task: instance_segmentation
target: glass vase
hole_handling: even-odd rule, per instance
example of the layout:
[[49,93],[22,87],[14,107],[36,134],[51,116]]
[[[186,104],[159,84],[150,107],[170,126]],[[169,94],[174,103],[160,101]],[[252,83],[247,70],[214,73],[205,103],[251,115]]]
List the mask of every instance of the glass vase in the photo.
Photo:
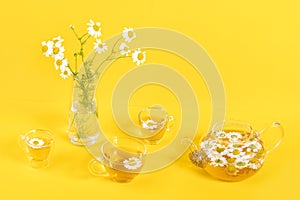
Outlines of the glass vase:
[[97,108],[96,101],[94,95],[96,84],[96,76],[92,71],[88,71],[90,72],[83,75],[78,76],[74,76],[74,88],[71,106],[69,112],[69,116],[68,135],[70,142],[75,145],[81,146],[92,145],[97,141],[98,137],[98,130],[95,124],[95,120],[97,120]]

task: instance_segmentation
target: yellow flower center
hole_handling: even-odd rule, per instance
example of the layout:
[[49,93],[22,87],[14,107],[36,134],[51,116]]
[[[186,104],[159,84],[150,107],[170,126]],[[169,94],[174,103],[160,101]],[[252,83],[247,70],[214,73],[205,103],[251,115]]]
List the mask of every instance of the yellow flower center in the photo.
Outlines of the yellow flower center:
[[134,32],[132,31],[128,31],[127,35],[128,35],[129,38],[132,38],[134,36]]
[[62,64],[62,60],[57,60],[56,63],[57,66],[61,66]]
[[103,48],[103,44],[98,44],[98,47],[102,49]]
[[42,46],[42,52],[47,52],[48,51],[48,47],[46,46]]
[[124,48],[124,52],[125,50],[126,52],[130,49],[129,48],[125,46]]
[[229,165],[227,169],[229,173],[233,173],[237,170],[236,169],[233,165]]
[[219,153],[223,152],[225,149],[226,148],[217,147],[216,151]]
[[261,149],[256,153],[261,154],[265,153],[264,152],[264,151],[265,150]]
[[139,61],[140,60],[143,60],[144,56],[143,53],[139,53],[137,57]]
[[237,149],[234,149],[233,154],[235,155],[239,155],[240,153],[241,152]]
[[62,73],[67,76],[68,76],[68,71],[66,70]]
[[54,47],[53,50],[53,54],[58,54],[59,52],[59,48],[58,47]]
[[248,161],[251,163],[258,163],[258,160],[256,158],[252,158]]
[[39,141],[35,141],[34,140],[33,145],[39,145]]
[[235,158],[229,158],[227,159],[228,163],[233,163],[235,160]]
[[100,27],[96,25],[94,25],[93,28],[95,31],[99,31]]

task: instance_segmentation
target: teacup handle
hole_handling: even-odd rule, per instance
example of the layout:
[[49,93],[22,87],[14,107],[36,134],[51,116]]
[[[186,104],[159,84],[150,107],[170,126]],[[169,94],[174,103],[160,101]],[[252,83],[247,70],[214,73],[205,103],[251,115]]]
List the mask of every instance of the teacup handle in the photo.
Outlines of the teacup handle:
[[170,130],[174,125],[175,123],[174,118],[175,120],[174,116],[168,116],[168,118],[167,129],[165,130],[170,131]]
[[90,161],[88,165],[88,168],[91,174],[96,176],[100,176],[104,177],[109,176],[109,175],[105,168],[103,163],[101,161],[94,159],[90,160]]
[[27,136],[23,135],[19,135],[18,138],[18,143],[21,150],[26,153],[26,148],[25,137]]
[[273,122],[272,124],[261,131],[260,132],[261,135],[264,134],[272,129],[272,130],[277,129],[279,129],[281,135],[278,141],[270,148],[266,150],[267,155],[268,154],[278,147],[282,141],[284,136],[284,130],[282,126],[279,122]]

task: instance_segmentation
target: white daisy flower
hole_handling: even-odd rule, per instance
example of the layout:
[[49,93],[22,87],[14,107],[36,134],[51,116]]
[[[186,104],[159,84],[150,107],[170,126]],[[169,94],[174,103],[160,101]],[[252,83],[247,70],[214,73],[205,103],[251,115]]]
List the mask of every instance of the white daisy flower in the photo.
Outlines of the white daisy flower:
[[226,145],[220,143],[216,144],[215,152],[216,150],[219,154],[223,155],[227,155],[228,153],[228,149]]
[[248,167],[249,160],[242,158],[237,158],[234,163],[234,166],[239,169],[242,169]]
[[108,50],[108,46],[99,39],[96,39],[96,42],[94,42],[94,48],[97,53],[100,54]]
[[122,44],[121,42],[119,49],[120,49],[120,53],[121,55],[125,55],[128,56],[130,52],[129,46],[124,42]]
[[146,58],[146,52],[142,52],[140,49],[139,47],[137,50],[136,49],[132,55],[133,62],[136,62],[138,66],[143,63],[145,62]]
[[143,121],[142,126],[144,129],[153,130],[158,128],[158,123],[156,121],[150,120],[148,120],[144,122]]
[[68,78],[71,74],[72,76],[72,73],[70,69],[68,68],[70,67],[65,67],[61,66],[60,71],[61,69],[61,73],[60,76],[64,79]]
[[66,58],[56,58],[54,62],[54,63],[56,70],[61,69],[63,69],[68,66],[68,62]]
[[216,157],[212,157],[211,160],[210,165],[216,166],[216,167],[218,166],[222,167],[226,165],[227,163],[227,161],[225,157],[221,156],[214,156]]
[[215,134],[217,138],[222,138],[220,139],[226,138],[226,132],[222,130],[220,130],[215,133]]
[[93,20],[89,20],[91,21],[87,24],[88,26],[87,31],[88,29],[88,34],[95,38],[97,38],[101,36],[101,30],[100,26],[101,24],[100,22],[96,22],[96,24]]
[[229,132],[226,137],[228,138],[230,142],[238,142],[242,137],[242,135],[238,132]]
[[257,154],[252,152],[246,152],[244,156],[242,157],[249,160],[250,159],[254,158]]
[[211,150],[208,154],[207,152],[207,157],[211,159],[209,160],[212,160],[216,158],[216,157],[220,157],[224,156],[220,153],[214,150]]
[[248,142],[244,145],[244,148],[246,148],[246,151],[249,152],[257,152],[262,149],[262,147],[261,143],[255,140],[254,141]]
[[53,45],[54,45],[53,41],[43,41],[42,44],[42,50],[43,54],[47,57],[52,56],[53,50]]
[[238,158],[242,157],[246,154],[243,150],[243,149],[239,147],[234,144],[229,144],[228,149],[227,157],[228,156],[232,158]]
[[51,40],[55,43],[54,44],[58,43],[58,44],[62,45],[62,42],[65,40],[60,37],[62,36],[58,36],[54,38]]
[[133,29],[134,28],[127,28],[125,27],[123,31],[122,35],[125,40],[125,41],[130,42],[135,38],[136,38],[136,35]]
[[29,145],[33,148],[40,148],[46,143],[41,139],[37,138],[33,138],[29,140]]
[[64,52],[65,50],[64,45],[63,47],[61,43],[54,43],[52,51],[52,57],[56,59],[64,57]]
[[259,169],[262,165],[264,161],[263,159],[258,159],[260,160],[255,159],[251,159],[248,164],[248,167],[255,170]]
[[141,167],[142,165],[142,161],[140,159],[133,157],[130,158],[123,161],[124,167],[130,170],[135,170]]
[[210,153],[210,152],[216,148],[216,141],[214,140],[206,140],[202,142],[201,142],[200,146],[202,150],[204,150],[208,156]]

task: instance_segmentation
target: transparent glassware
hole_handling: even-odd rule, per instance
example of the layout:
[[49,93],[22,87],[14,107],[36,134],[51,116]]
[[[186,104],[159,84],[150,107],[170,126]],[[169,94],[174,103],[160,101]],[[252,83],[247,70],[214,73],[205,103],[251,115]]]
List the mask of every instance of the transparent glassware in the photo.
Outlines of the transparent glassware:
[[[227,181],[239,181],[249,177],[256,173],[264,164],[266,156],[280,144],[284,135],[283,129],[279,122],[274,122],[268,127],[260,131],[253,130],[249,123],[235,120],[229,120],[217,123],[214,125],[211,132],[207,134],[200,143],[199,147],[192,142],[190,147],[191,151],[189,157],[190,161],[197,166],[204,169],[209,174],[216,178]],[[264,134],[277,131],[279,139],[272,143],[272,147],[267,147],[262,138]]]
[[89,169],[92,174],[98,176],[108,176],[114,181],[123,183],[132,181],[141,171],[145,161],[146,147],[142,141],[132,138],[117,137],[113,137],[112,142],[109,141],[103,142],[100,148],[101,153],[101,157],[90,161],[89,165]]
[[159,143],[164,136],[166,132],[170,131],[171,128],[174,124],[174,117],[169,115],[168,114],[167,112],[162,106],[158,105],[153,105],[155,106],[148,107],[143,109],[139,112],[138,117],[139,124],[141,128],[141,133],[143,137],[145,142],[152,145],[157,144]]
[[19,144],[22,150],[25,152],[28,159],[32,168],[40,168],[47,167],[49,163],[49,160],[50,154],[52,150],[54,141],[53,136],[48,130],[39,129],[35,129],[28,132],[19,136]]
[[74,82],[73,100],[69,111],[69,115],[68,136],[72,144],[80,146],[91,145],[95,143],[98,138],[98,133],[95,121],[98,115],[97,110],[97,106],[96,101],[94,96],[95,88],[97,85],[97,79],[95,74],[92,70],[88,70],[84,75],[78,75],[74,77]]

